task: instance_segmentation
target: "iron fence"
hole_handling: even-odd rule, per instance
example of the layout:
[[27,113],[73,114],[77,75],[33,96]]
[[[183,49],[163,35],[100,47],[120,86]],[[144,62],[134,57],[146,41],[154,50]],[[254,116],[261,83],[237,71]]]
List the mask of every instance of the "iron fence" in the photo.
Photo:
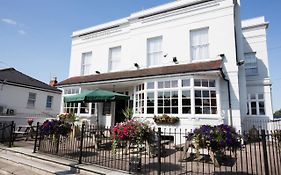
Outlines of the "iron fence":
[[14,121],[1,121],[0,124],[0,143],[5,144],[3,145],[8,145],[8,147],[11,147],[13,144],[13,134],[14,128],[15,126]]
[[97,128],[94,126],[87,126],[83,125],[68,137],[64,137],[42,136],[38,128],[35,141],[34,151],[55,155],[66,158],[76,160],[80,163],[89,163],[127,172],[141,174],[240,174],[244,175],[249,174],[255,174],[276,175],[281,174],[281,145],[281,138],[275,131],[253,130],[248,133],[243,133],[240,141],[243,143],[241,147],[235,151],[226,151],[221,155],[214,155],[210,150],[202,148],[198,150],[191,146],[191,142],[185,138],[189,131],[178,129],[159,129],[155,132],[157,137],[154,141],[147,142],[138,145],[128,142],[120,142],[113,152],[112,145],[111,132],[110,128]]

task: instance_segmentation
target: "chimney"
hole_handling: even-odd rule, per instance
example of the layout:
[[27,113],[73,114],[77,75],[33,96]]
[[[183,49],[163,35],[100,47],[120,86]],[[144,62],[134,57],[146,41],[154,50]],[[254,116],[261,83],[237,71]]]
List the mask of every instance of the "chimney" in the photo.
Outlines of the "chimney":
[[53,77],[55,78],[52,80],[50,80],[49,84],[50,86],[55,87],[56,86],[58,82],[57,81],[57,77]]

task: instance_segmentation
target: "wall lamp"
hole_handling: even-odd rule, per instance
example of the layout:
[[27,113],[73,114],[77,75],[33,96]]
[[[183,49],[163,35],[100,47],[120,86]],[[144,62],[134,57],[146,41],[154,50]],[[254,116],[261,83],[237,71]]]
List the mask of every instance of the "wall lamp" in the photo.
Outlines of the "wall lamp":
[[217,56],[220,56],[223,60],[225,58],[225,54],[220,54]]
[[177,59],[177,57],[173,57],[173,61],[176,65],[177,64],[179,63]]
[[96,74],[100,74],[100,71],[95,71]]
[[168,55],[168,53],[166,53],[162,56],[165,57],[169,56]]
[[241,60],[237,62],[237,66],[241,66],[246,62],[243,60]]
[[138,63],[134,63],[134,65],[138,70],[140,67]]

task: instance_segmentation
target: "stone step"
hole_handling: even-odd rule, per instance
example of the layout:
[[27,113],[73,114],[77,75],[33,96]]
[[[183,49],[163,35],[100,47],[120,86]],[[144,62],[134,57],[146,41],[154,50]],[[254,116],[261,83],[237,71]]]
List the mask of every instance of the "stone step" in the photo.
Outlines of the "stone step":
[[70,174],[93,175],[97,174],[102,175],[108,174],[106,175],[114,174],[128,174],[126,173],[120,172],[92,165],[77,164],[79,162],[58,158],[60,157],[39,154],[37,153],[32,153],[32,150],[29,148],[21,148],[23,147],[15,148],[0,148],[0,161],[5,163],[12,164],[11,169],[6,171],[11,173],[16,167],[22,167],[22,168],[38,174],[46,175],[53,174]]

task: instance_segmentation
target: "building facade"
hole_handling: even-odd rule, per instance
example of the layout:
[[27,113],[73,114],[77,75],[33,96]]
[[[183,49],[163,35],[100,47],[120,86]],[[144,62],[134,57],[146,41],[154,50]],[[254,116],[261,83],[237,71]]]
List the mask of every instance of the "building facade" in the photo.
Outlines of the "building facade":
[[0,72],[0,121],[15,121],[16,124],[25,125],[27,124],[27,120],[31,117],[34,121],[34,125],[37,122],[43,122],[47,118],[55,117],[60,111],[61,95],[61,91],[54,87],[48,85],[44,83],[26,75],[20,72],[13,68],[9,68],[5,69],[1,69]]
[[153,121],[153,117],[165,114],[180,117],[180,122],[176,125],[163,126],[189,129],[193,129],[203,124],[230,124],[240,130],[243,126],[244,120],[272,119],[271,86],[269,75],[266,42],[266,29],[268,24],[263,17],[240,22],[240,2],[231,0],[179,0],[132,14],[125,18],[74,32],[72,36],[72,43],[69,78],[59,83],[59,87],[63,88],[63,96],[79,93],[83,90],[101,88],[126,94],[130,96],[129,102],[120,101],[107,103],[70,103],[61,105],[61,111],[74,112],[82,118],[92,123],[98,115],[104,126],[111,126],[115,123],[120,121],[121,110],[128,106],[133,108],[134,118]]

